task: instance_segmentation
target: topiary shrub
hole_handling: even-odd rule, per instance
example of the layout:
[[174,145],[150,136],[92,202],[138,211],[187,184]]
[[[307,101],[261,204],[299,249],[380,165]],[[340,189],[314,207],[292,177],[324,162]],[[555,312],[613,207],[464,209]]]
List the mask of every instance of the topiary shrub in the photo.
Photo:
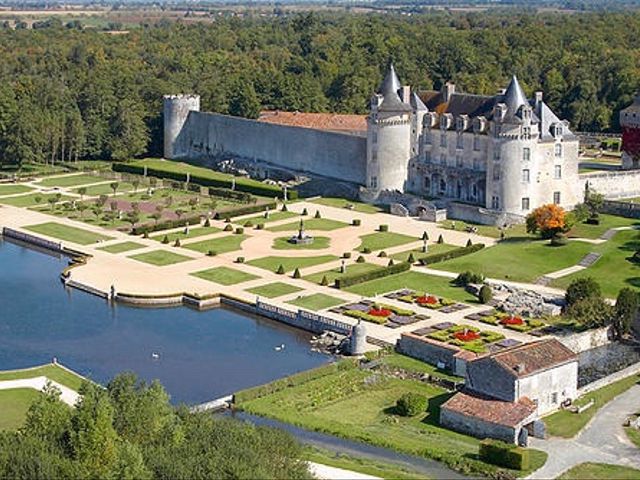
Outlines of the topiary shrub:
[[466,244],[466,247],[469,247],[473,245],[472,240],[469,238]]
[[361,224],[361,220],[359,219],[353,219],[352,221],[352,225],[355,226],[360,226]]
[[566,235],[562,233],[557,233],[551,238],[550,243],[551,246],[563,246],[567,245],[569,241]]
[[455,286],[466,286],[469,284],[479,284],[483,283],[485,279],[484,275],[470,271],[466,271],[459,274],[454,281]]
[[180,239],[178,238],[177,237],[174,243],[174,247],[179,247],[181,246]]
[[369,247],[365,247],[364,249],[363,247],[362,253],[366,254],[370,254],[371,253],[371,249]]
[[394,260],[392,259],[390,259],[387,266],[389,267],[394,266]]
[[492,288],[487,285],[483,285],[480,290],[478,296],[480,303],[485,304],[489,303],[492,299],[493,297]]
[[350,259],[352,255],[352,253],[350,252],[345,252],[342,254],[342,258],[346,259]]
[[379,258],[383,258],[387,257],[387,255],[385,251],[380,251],[378,255]]
[[204,227],[210,227],[211,225],[210,219],[208,218],[207,217],[204,223]]
[[256,230],[263,230],[264,228],[264,224],[262,223],[258,223],[255,227]]
[[244,263],[245,261],[245,257],[241,256],[240,256],[236,258],[236,263]]
[[444,239],[442,235],[443,234],[440,234],[437,240],[437,243],[440,244],[444,244]]
[[285,270],[283,265],[281,263],[275,273],[280,275],[285,274]]
[[223,230],[227,232],[232,231],[233,229],[232,225],[231,224],[227,224],[224,228]]
[[244,228],[242,227],[237,227],[235,230],[235,234],[242,235],[240,234],[244,234]]
[[481,442],[479,452],[479,459],[487,463],[515,470],[528,470],[530,466],[529,450],[517,446],[513,444],[509,444],[496,440],[490,439],[486,439]]
[[328,279],[326,275],[324,275],[320,283],[320,285],[324,286],[328,286],[329,284],[329,283]]
[[295,279],[299,279],[301,278],[301,274],[299,269],[297,266],[296,269],[295,269],[292,277]]
[[308,215],[308,211],[306,207],[305,207],[302,212],[301,214],[302,216],[306,216]]
[[216,251],[212,250],[208,250],[207,255],[208,256],[216,256]]
[[416,260],[414,255],[413,252],[411,252],[408,257],[406,261],[412,264],[415,263]]
[[426,396],[412,392],[409,392],[404,394],[397,400],[395,409],[397,414],[406,417],[412,417],[425,412],[427,407],[427,400]]
[[357,263],[365,263],[366,260],[365,260],[364,256],[360,255],[356,260]]
[[321,214],[320,214],[319,210],[316,210],[314,217],[314,218],[319,219],[321,218]]
[[143,235],[144,240],[145,239],[149,239],[149,235],[147,231],[145,231]]
[[288,210],[287,206],[284,202],[281,209],[282,212],[287,212]]
[[228,216],[227,216],[224,221],[226,223],[231,223],[231,218]]
[[165,235],[163,238],[161,243],[164,244],[169,244],[170,241],[169,240],[168,235]]
[[388,232],[389,228],[388,225],[384,224],[381,224],[379,227],[379,231],[382,232]]

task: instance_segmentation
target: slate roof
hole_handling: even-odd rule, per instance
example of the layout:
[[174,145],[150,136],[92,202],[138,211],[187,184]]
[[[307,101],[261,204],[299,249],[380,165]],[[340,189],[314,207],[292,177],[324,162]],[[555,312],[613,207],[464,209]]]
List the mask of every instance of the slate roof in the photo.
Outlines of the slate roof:
[[395,72],[393,65],[391,64],[387,73],[379,89],[379,93],[383,96],[383,100],[378,109],[380,111],[385,112],[411,112],[412,110],[411,106],[402,101],[398,92],[402,86]]
[[441,408],[480,420],[494,424],[502,425],[513,428],[521,425],[535,413],[537,408],[533,401],[526,397],[523,397],[515,402],[509,402],[492,398],[474,393],[464,391],[456,394],[441,406]]
[[505,92],[502,102],[506,104],[508,108],[510,113],[515,113],[523,105],[527,104],[528,101],[515,75],[513,75],[511,80]]
[[525,344],[489,355],[489,358],[517,378],[524,377],[578,360],[578,356],[556,339],[547,339]]
[[496,102],[496,97],[463,93],[453,93],[449,101],[445,103],[443,93],[439,91],[425,91],[418,94],[428,109],[439,114],[449,113],[455,116],[465,114],[471,117],[484,116],[488,119],[492,117],[493,109]]
[[355,133],[367,132],[367,124],[366,115],[352,115],[342,114],[320,113],[286,112],[280,111],[261,111],[258,121],[269,123],[331,131]]

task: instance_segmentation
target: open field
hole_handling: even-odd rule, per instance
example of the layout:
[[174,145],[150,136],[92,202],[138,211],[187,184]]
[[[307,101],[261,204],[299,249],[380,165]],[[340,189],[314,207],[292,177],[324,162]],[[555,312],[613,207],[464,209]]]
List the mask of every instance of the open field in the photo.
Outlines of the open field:
[[299,257],[272,256],[255,259],[247,262],[250,265],[254,266],[275,272],[281,264],[286,272],[291,271],[297,268],[304,268],[329,262],[339,259],[338,257],[333,255],[319,255],[321,256]]
[[99,241],[112,239],[112,237],[82,229],[69,226],[54,222],[43,223],[43,224],[27,226],[25,229],[37,233],[45,235],[65,241],[76,243],[82,245],[87,245],[95,243]]
[[572,468],[560,476],[558,480],[601,480],[605,479],[612,480],[637,480],[640,476],[640,470],[632,468],[614,465],[591,463],[583,463]]
[[240,283],[259,278],[259,277],[242,271],[226,267],[218,267],[202,271],[191,273],[191,275],[199,278],[226,286]]
[[130,258],[157,266],[164,266],[191,260],[193,258],[163,250],[156,250],[150,252],[129,256]]
[[304,290],[297,287],[286,283],[280,282],[275,282],[248,289],[247,291],[261,297],[274,298],[290,294]]
[[600,408],[617,396],[627,390],[640,381],[640,375],[633,375],[596,390],[581,397],[574,403],[578,405],[584,405],[593,399],[596,404],[578,415],[567,410],[562,410],[545,417],[544,421],[547,427],[547,431],[548,435],[570,438],[576,435],[595,415]]
[[301,296],[288,302],[287,303],[309,310],[316,311],[332,307],[346,302],[339,298],[324,294],[318,293],[307,296]]
[[25,420],[27,412],[30,406],[41,394],[38,390],[27,388],[16,388],[18,389],[0,390],[0,431],[5,430],[16,430],[22,426]]

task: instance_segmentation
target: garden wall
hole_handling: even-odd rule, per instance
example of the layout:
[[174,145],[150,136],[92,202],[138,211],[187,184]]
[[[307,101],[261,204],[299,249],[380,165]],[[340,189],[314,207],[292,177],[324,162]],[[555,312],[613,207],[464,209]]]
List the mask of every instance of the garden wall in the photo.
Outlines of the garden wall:
[[603,194],[608,199],[627,198],[640,196],[640,170],[624,170],[626,171],[604,172],[596,172],[579,174],[580,183],[576,186],[584,192],[587,183],[590,190]]
[[583,332],[571,333],[567,335],[562,335],[556,334],[556,339],[575,353],[578,354],[585,351],[603,346],[611,343],[612,333],[611,327],[602,327],[595,329],[591,329]]
[[440,425],[452,430],[479,438],[494,438],[512,444],[517,442],[517,432],[515,428],[505,426],[491,423],[446,409],[446,407],[441,407],[440,418]]
[[616,215],[628,218],[640,218],[640,203],[636,203],[620,201],[605,200],[601,209],[600,210],[601,213],[605,213],[613,215]]
[[398,352],[411,357],[441,368],[439,364],[444,365],[444,369],[455,373],[456,367],[455,355],[460,351],[457,347],[450,346],[408,333],[402,333],[400,338],[397,343],[396,348]]

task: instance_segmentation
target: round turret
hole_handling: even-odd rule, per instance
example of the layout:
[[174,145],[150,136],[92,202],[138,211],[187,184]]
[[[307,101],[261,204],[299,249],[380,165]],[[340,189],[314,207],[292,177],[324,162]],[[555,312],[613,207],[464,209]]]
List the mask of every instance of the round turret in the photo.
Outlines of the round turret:
[[354,356],[364,355],[366,348],[367,340],[366,327],[360,321],[352,328],[351,333],[349,345],[349,353]]
[[184,125],[188,117],[190,111],[200,111],[200,95],[164,95],[163,100],[164,128],[164,157],[171,159],[176,157],[176,143]]

